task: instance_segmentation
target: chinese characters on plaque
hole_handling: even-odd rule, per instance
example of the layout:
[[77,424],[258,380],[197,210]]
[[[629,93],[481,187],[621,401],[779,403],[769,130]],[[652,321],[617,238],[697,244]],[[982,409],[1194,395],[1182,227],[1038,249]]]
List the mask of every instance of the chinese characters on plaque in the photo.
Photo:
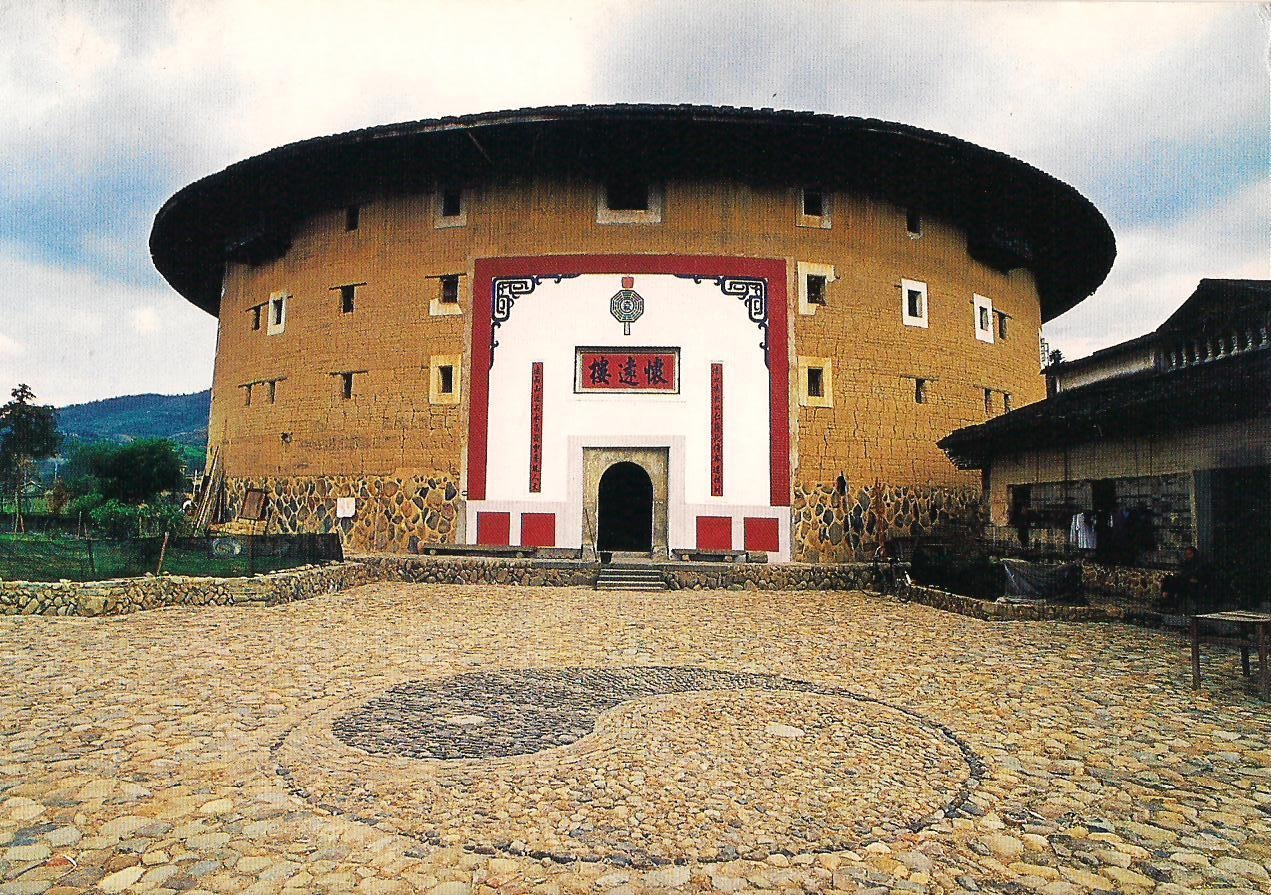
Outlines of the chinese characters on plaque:
[[576,392],[652,392],[675,393],[679,391],[678,372],[678,350],[662,348],[638,348],[627,350],[603,348],[580,348],[577,352]]

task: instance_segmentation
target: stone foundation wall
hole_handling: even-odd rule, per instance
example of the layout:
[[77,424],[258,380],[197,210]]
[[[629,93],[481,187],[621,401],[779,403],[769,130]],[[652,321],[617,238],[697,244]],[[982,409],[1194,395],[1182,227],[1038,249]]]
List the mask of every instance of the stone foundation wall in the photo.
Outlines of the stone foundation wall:
[[273,605],[339,591],[382,579],[382,571],[359,563],[342,563],[323,566],[304,567],[250,578],[219,578],[168,576],[105,580],[94,582],[42,582],[0,581],[0,615],[30,614],[72,616],[117,615],[168,606],[229,605],[254,604]]
[[[527,586],[594,586],[598,566],[578,562],[466,557],[443,557],[415,558],[378,556],[360,560],[379,570],[384,579],[423,583],[452,584],[509,584]],[[670,589],[845,590],[872,588],[876,579],[872,564],[824,565],[768,564],[756,563],[721,564],[682,563],[660,566],[664,581]]]
[[1110,599],[1126,607],[1152,611],[1159,600],[1161,583],[1170,572],[1166,570],[1124,566],[1105,565],[1081,562],[1083,587],[1089,595]]
[[983,527],[985,517],[979,490],[883,485],[865,486],[840,495],[833,484],[798,484],[794,487],[793,510],[792,558],[797,562],[812,563],[864,562],[872,560],[881,533],[889,540],[915,539],[956,533],[961,536],[977,536]]
[[[342,532],[346,550],[415,553],[421,543],[456,543],[460,499],[457,480],[445,473],[404,477],[317,476],[290,478],[243,478],[227,480],[227,520],[237,518],[246,489],[265,490],[268,500],[268,520],[256,524],[268,533],[315,533]],[[342,497],[356,498],[354,517],[339,520],[336,515],[336,500]]]

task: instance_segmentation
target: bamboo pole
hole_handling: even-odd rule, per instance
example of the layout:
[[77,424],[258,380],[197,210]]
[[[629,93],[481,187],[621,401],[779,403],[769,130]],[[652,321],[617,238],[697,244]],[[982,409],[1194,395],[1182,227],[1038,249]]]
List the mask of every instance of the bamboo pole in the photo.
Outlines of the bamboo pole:
[[166,555],[166,551],[169,541],[170,535],[170,531],[165,531],[162,543],[156,572],[156,576],[161,575]]

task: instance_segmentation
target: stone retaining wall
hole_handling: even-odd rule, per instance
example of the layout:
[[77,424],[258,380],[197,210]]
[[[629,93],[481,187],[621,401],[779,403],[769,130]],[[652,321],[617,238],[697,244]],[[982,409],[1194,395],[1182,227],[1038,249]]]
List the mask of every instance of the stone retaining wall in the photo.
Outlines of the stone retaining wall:
[[261,604],[272,605],[339,591],[382,579],[381,571],[361,563],[343,563],[304,567],[248,578],[213,578],[162,575],[88,582],[44,582],[0,581],[0,614],[11,615],[23,614],[96,616],[115,615],[168,606]]
[[[598,567],[578,562],[499,558],[459,557],[401,557],[380,555],[360,560],[381,570],[383,578],[419,583],[466,584],[510,584],[526,586],[593,586]],[[873,588],[875,579],[872,563],[836,565],[737,563],[675,563],[660,566],[664,581],[670,589],[842,590]]]
[[964,596],[922,585],[911,584],[901,588],[899,592],[900,599],[988,621],[1038,621],[1042,620],[1084,622],[1124,620],[1124,614],[1113,607],[1054,604],[1035,605],[999,602]]
[[1124,606],[1145,610],[1151,609],[1159,602],[1161,583],[1170,572],[1166,570],[1126,566],[1106,565],[1081,562],[1083,588],[1092,596],[1109,598]]

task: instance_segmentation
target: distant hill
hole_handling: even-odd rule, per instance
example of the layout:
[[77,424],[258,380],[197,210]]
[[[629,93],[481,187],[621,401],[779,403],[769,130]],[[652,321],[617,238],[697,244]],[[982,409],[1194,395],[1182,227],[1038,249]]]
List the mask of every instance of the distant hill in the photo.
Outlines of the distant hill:
[[206,447],[210,389],[196,393],[184,395],[147,394],[124,396],[68,406],[58,409],[58,426],[66,441],[125,443],[137,439],[166,438],[180,445],[187,464],[201,468]]

